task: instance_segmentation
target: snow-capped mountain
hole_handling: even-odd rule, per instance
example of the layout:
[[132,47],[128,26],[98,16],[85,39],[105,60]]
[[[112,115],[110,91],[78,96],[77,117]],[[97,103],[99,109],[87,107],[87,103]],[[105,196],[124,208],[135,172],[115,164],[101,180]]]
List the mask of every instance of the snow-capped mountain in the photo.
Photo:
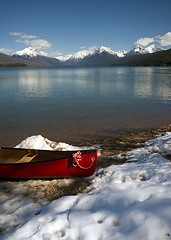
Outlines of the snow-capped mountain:
[[72,55],[68,55],[56,57],[61,62],[66,65],[74,66],[78,65],[79,66],[85,66],[106,65],[110,65],[122,58],[130,56],[146,54],[152,53],[163,50],[165,49],[153,44],[145,48],[139,45],[135,46],[134,47],[130,52],[124,51],[125,50],[115,52],[109,48],[104,46],[101,46],[95,49],[83,50],[79,51],[76,53]]
[[66,61],[71,57],[74,55],[71,54],[67,54],[69,55],[59,56],[55,58],[61,61],[61,62],[65,62]]
[[91,49],[87,50],[83,50],[79,51],[76,53],[72,55],[70,54],[63,56],[55,57],[62,62],[66,62],[66,64],[70,64],[68,65],[74,64],[82,60],[83,59],[87,56],[92,54],[95,52]]
[[47,53],[46,53],[42,51],[39,52],[32,48],[33,47],[30,47],[26,48],[20,51],[18,51],[12,54],[13,58],[14,56],[17,57],[24,57],[29,59],[30,58],[39,56],[43,56],[47,57]]
[[116,52],[117,56],[121,58],[125,56],[126,56],[127,52],[128,51],[122,50],[123,51],[119,50],[120,51]]
[[[88,60],[90,61],[91,58],[96,58],[96,62],[98,57],[99,58],[102,57],[106,59],[107,58],[113,59],[114,56],[114,58],[119,57],[123,57],[125,56],[127,52],[125,51],[121,51],[115,52],[109,48],[108,47],[100,46],[101,47],[94,49],[95,48],[91,48],[87,50],[82,50],[72,55],[68,55],[56,57],[59,60],[64,63],[68,65],[72,65],[79,64],[83,63]],[[107,62],[109,62],[108,60]]]
[[94,52],[84,57],[81,61],[77,62],[77,65],[82,66],[103,66],[112,65],[113,63],[119,59],[119,58],[116,52],[112,51],[111,49],[103,46],[100,47],[94,50]]
[[98,54],[107,53],[112,55],[116,55],[116,53],[109,48],[107,47],[101,46],[95,50],[94,54]]
[[140,54],[144,54],[148,52],[141,46],[139,45],[136,46],[133,46],[135,47],[131,50],[130,51],[128,54],[131,55]]
[[145,48],[144,48],[140,45],[138,45],[134,46],[134,48],[127,54],[132,55],[146,54],[151,53],[149,54],[164,50],[164,48],[158,46],[158,45],[153,44],[149,46]]
[[123,50],[121,51],[120,49],[118,52],[114,52],[114,51],[107,47],[102,46],[98,48],[95,52],[95,54],[99,54],[106,53],[120,57],[124,57],[127,53],[127,51]]
[[11,55],[13,57],[22,59],[27,60],[31,63],[30,64],[45,66],[61,66],[61,62],[57,59],[48,57],[46,52],[41,51],[37,51],[33,48],[31,47],[29,47],[24,49],[20,51],[18,51],[16,52]]
[[154,53],[160,51],[165,50],[165,49],[157,45],[153,44],[149,46],[144,49],[149,53]]
[[73,55],[69,54],[64,56],[59,56],[55,58],[49,57],[48,57],[46,52],[40,51],[39,52],[31,47],[26,48],[20,51],[18,51],[12,54],[12,57],[23,59],[29,61],[31,65],[32,64],[39,66],[108,66],[122,63],[123,61],[127,61],[127,62],[138,57],[142,55],[149,54],[151,54],[165,49],[162,48],[156,45],[153,44],[145,48],[139,45],[134,47],[131,51],[127,53],[126,51],[118,51],[116,52],[107,47],[101,46],[97,48],[93,47],[79,51]]
[[93,53],[93,51],[91,50],[84,50],[80,51],[76,53],[71,57],[69,58],[72,59],[79,59],[77,60],[82,59],[89,55]]

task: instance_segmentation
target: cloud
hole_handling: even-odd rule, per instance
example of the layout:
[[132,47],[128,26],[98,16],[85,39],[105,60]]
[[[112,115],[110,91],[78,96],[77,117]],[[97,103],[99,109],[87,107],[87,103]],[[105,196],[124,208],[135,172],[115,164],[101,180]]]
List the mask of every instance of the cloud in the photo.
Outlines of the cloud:
[[42,39],[35,39],[30,41],[29,42],[29,43],[33,48],[38,49],[47,49],[51,47],[53,45],[46,40]]
[[80,47],[80,49],[84,49],[88,47],[89,46],[84,46]]
[[42,49],[49,49],[52,45],[51,43],[44,39],[39,39],[39,37],[35,35],[28,35],[24,33],[18,32],[10,32],[9,34],[13,36],[16,36],[20,38],[15,41],[15,42],[20,43],[22,43],[26,45],[26,46],[30,46],[34,48],[39,50]]
[[12,49],[2,48],[1,47],[0,52],[7,53],[12,52]]
[[23,34],[20,32],[10,32],[9,35],[16,36],[21,36]]
[[162,46],[170,46],[171,44],[171,32],[169,32],[163,35],[164,36],[159,35],[151,38],[141,38],[135,42],[135,45],[139,45],[146,46],[151,43],[154,42],[155,42]]
[[32,35],[28,35],[24,33],[18,32],[10,32],[9,35],[16,36],[23,38],[32,38],[30,39],[35,38],[40,38],[38,36]]
[[37,50],[44,49],[48,49],[53,45],[46,40],[42,39],[37,39],[31,40],[27,39],[21,40],[23,39],[20,39],[15,41],[18,43],[24,43],[25,45],[33,47],[35,49],[39,49]]
[[25,39],[26,40],[19,39],[15,41],[15,42],[19,43],[23,43],[27,45],[29,45],[30,41],[31,40]]
[[166,33],[165,35],[161,36],[157,36],[156,38],[160,39],[159,42],[161,45],[162,46],[167,46],[171,45],[171,32]]
[[139,45],[146,46],[151,43],[155,41],[155,39],[153,38],[141,38],[135,42],[135,45]]
[[22,37],[20,38],[27,38],[31,39],[34,38],[38,38],[38,36],[31,35],[27,35],[25,34],[20,36]]

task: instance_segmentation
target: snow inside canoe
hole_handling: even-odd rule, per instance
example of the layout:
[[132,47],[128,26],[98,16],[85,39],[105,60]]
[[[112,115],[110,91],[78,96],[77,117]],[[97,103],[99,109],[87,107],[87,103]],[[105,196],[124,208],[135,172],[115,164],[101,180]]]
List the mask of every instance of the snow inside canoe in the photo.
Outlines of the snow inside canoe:
[[72,177],[85,177],[93,175],[95,171],[97,159],[97,150],[64,151],[39,150],[32,149],[6,148],[0,148],[0,179],[42,179]]

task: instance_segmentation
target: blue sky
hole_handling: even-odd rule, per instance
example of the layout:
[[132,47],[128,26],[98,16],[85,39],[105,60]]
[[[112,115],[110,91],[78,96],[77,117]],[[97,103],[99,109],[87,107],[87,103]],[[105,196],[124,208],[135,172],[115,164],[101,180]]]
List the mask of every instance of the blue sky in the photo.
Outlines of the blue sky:
[[110,48],[114,51],[123,50],[129,51],[133,46],[135,42],[144,44],[144,46],[153,42],[160,44],[167,48],[171,47],[171,0],[146,0],[142,1],[128,0],[53,0],[46,1],[32,0],[27,1],[15,0],[6,0],[1,2],[0,8],[1,8],[0,20],[1,24],[0,29],[1,33],[0,40],[0,51],[8,54],[25,48],[30,46],[46,52],[52,56],[59,55],[72,54],[82,49],[87,49],[93,47],[98,47],[102,45]]

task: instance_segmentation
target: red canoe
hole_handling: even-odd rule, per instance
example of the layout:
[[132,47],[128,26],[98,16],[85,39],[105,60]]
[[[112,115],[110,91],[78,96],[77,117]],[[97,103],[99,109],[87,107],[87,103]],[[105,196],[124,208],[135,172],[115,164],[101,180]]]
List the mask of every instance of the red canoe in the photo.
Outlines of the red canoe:
[[85,177],[93,175],[95,171],[97,159],[97,150],[64,151],[57,151],[43,150],[11,148],[0,148],[0,179],[43,179],[71,177]]

